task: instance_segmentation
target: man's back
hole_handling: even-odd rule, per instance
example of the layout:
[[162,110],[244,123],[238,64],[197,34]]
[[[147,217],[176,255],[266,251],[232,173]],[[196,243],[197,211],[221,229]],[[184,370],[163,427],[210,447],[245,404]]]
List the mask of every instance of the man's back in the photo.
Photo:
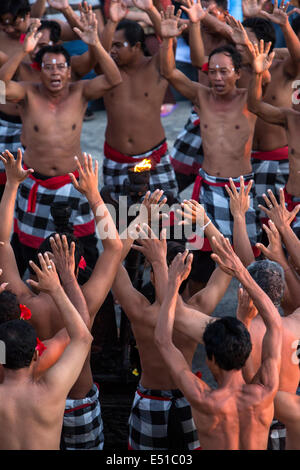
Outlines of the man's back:
[[231,384],[212,391],[206,391],[199,404],[192,404],[192,410],[200,441],[203,448],[207,450],[265,450],[267,447],[269,429],[273,416],[274,409],[273,402],[274,394],[265,392],[261,385],[253,384],[245,384],[242,379],[235,385]]
[[0,400],[2,404],[0,411],[0,417],[1,441],[0,448],[4,450],[59,450],[60,439],[65,402],[66,397],[58,396],[52,389],[51,392],[43,382],[35,382],[31,379],[27,379],[22,383],[11,380],[7,380],[5,375],[4,381],[0,388]]

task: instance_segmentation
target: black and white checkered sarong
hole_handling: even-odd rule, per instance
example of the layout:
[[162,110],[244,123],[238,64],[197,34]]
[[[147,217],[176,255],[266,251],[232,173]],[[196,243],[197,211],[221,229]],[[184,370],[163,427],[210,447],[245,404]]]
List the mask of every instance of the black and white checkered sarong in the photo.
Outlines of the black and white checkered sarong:
[[[68,175],[49,178],[42,180],[40,179],[41,175],[35,177],[36,173],[34,173],[21,183],[18,190],[15,208],[15,223],[14,230],[17,234],[20,242],[25,245],[37,249],[45,238],[51,235],[56,229],[50,211],[51,206],[56,202],[67,203],[72,209],[69,223],[73,224],[74,235],[79,238],[95,233],[95,226],[94,217],[87,200],[84,196],[75,189]],[[59,184],[53,184],[56,180]]]
[[[0,117],[0,153],[5,152],[3,151],[8,150],[12,153],[16,155],[18,148],[22,148],[21,141],[22,123],[20,123],[18,118],[16,118],[16,122],[6,120]],[[4,164],[0,160],[0,184],[5,184],[6,178],[5,169]]]
[[166,450],[170,449],[183,450],[195,450],[200,448],[197,432],[192,416],[191,408],[186,399],[179,390],[152,390],[146,389],[139,384],[136,391],[129,419],[129,439],[128,448],[134,450]]
[[[208,174],[201,168],[199,171],[199,176],[195,183],[192,198],[197,200],[203,205],[208,216],[220,232],[233,243],[233,218],[230,209],[230,198],[225,189],[225,183],[230,187],[229,178],[224,178],[213,176]],[[254,183],[249,193],[250,199],[250,207],[246,214],[246,222],[248,234],[252,247],[259,241],[261,230],[258,216],[255,186]],[[245,187],[253,178],[253,173],[244,175]],[[235,185],[239,188],[239,178],[232,178]]]
[[[267,190],[271,189],[274,195],[278,195],[280,189],[286,185],[289,175],[288,146],[268,152],[262,152],[252,151],[251,160],[256,190],[258,204],[265,205],[264,200],[262,197],[263,194],[267,194]],[[262,218],[266,217],[263,212],[261,214]]]
[[[103,169],[104,184],[109,185],[114,187],[113,197],[118,197],[122,192],[124,182],[128,177],[128,169],[135,165],[134,160],[146,159],[150,157],[152,153],[157,151],[161,145],[160,143],[158,146],[143,154],[131,156],[133,163],[119,163],[104,156]],[[149,187],[150,191],[152,192],[156,189],[161,189],[165,191],[169,191],[173,193],[174,197],[176,197],[178,193],[178,187],[174,170],[170,162],[170,157],[168,151],[160,158],[160,162],[156,164],[154,169],[151,169]]]
[[99,398],[99,391],[97,385],[93,384],[92,388],[84,399],[67,399],[66,404],[63,421],[63,425],[61,439],[61,448],[64,450],[102,450],[104,443],[103,424],[101,416],[101,408]]
[[269,432],[268,445],[267,449],[270,450],[285,450],[286,436],[286,429],[284,424],[279,421],[275,419],[274,418],[271,424]]
[[171,153],[171,162],[175,172],[186,174],[197,174],[202,164],[203,158],[202,139],[200,133],[200,120],[194,108],[193,107],[185,125],[181,132],[178,135],[174,143]]

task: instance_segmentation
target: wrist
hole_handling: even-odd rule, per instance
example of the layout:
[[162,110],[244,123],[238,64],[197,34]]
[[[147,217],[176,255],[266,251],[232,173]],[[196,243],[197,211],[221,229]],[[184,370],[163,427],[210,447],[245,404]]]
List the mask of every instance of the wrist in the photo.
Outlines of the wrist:
[[73,10],[69,4],[68,6],[64,7],[63,6],[60,10],[62,14],[66,16],[73,13]]
[[99,192],[99,191],[89,194],[86,194],[86,197],[89,203],[91,208],[93,207],[91,206],[97,205],[98,202],[103,202],[102,198]]

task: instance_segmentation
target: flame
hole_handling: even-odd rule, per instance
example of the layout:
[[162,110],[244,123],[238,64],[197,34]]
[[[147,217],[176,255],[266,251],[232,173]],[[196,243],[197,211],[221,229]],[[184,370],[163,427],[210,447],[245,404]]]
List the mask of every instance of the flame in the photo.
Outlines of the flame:
[[151,160],[149,159],[144,159],[143,161],[135,165],[134,169],[132,170],[135,172],[140,172],[147,171],[151,169]]

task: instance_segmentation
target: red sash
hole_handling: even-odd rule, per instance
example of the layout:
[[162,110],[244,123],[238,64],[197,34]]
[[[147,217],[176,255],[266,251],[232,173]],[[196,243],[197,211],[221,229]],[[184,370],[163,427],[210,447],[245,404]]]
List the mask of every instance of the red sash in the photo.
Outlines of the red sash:
[[[67,184],[71,183],[71,179],[69,175],[61,175],[53,177],[49,177],[48,179],[44,180],[38,179],[33,176],[34,175],[30,173],[29,178],[33,180],[36,183],[32,187],[29,194],[28,201],[27,212],[35,213],[36,203],[36,197],[39,185],[51,190],[58,189],[62,187]],[[79,174],[77,170],[73,172],[73,173],[76,178],[79,178]],[[27,166],[24,162],[23,166],[25,170],[29,168]]]
[[288,146],[286,146],[281,148],[275,149],[271,151],[252,151],[251,156],[251,158],[262,160],[271,161],[284,160],[288,160]]
[[161,157],[165,155],[167,151],[167,142],[165,141],[147,157],[146,155],[139,157],[135,158],[135,156],[125,155],[118,151],[114,149],[106,142],[104,144],[104,153],[105,157],[120,164],[124,163],[131,164],[135,165],[136,163],[140,162],[146,158],[151,159],[151,163],[155,165],[160,162]]

